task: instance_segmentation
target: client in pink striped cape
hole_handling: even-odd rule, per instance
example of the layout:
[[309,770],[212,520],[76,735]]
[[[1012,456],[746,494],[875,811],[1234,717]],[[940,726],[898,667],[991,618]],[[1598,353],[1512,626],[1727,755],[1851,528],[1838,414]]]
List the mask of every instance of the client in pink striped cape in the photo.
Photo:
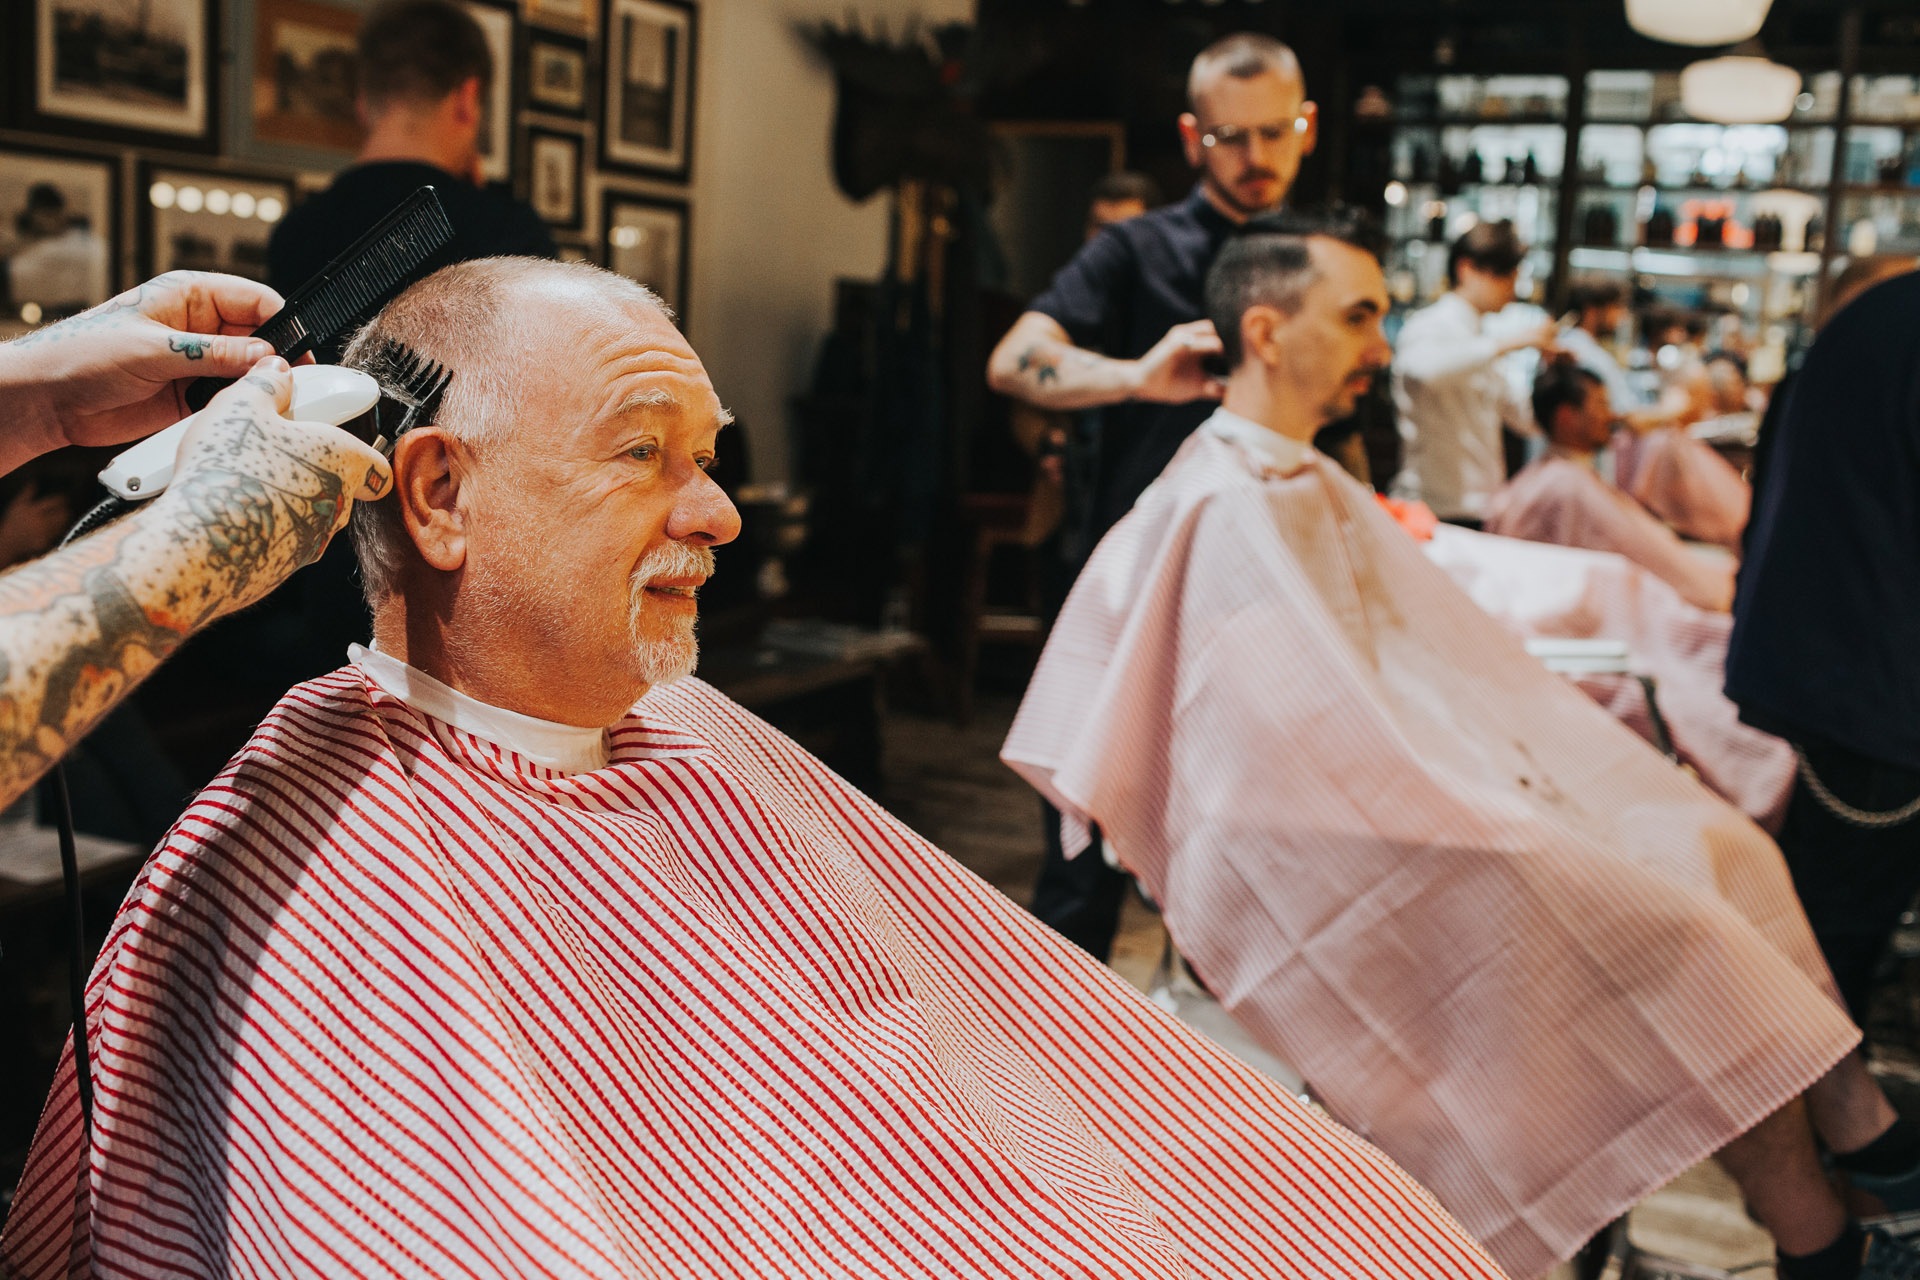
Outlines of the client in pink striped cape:
[[707,474],[726,415],[699,361],[649,293],[595,268],[493,258],[446,268],[393,301],[347,357],[379,369],[388,337],[456,370],[438,416],[397,442],[395,498],[357,507],[354,531],[375,613],[375,646],[332,675],[294,689],[153,854],[116,921],[89,988],[97,1122],[83,1131],[70,1068],[58,1075],[0,1250],[10,1277],[56,1277],[89,1250],[92,1274],[134,1277],[1449,1277],[1495,1280],[1499,1271],[1433,1200],[1382,1155],[1198,1039],[921,840],[778,733],[688,674],[694,662],[695,595],[739,517]]
[[1419,1177],[1514,1277],[1536,1277],[1661,1183],[1716,1151],[1775,1240],[1786,1279],[1907,1275],[1920,1254],[1850,1220],[1816,1157],[1816,1130],[1853,1179],[1902,1207],[1920,1198],[1920,1129],[1897,1118],[1867,1072],[1777,850],[1764,833],[1527,655],[1518,640],[1474,605],[1356,481],[1310,447],[1316,429],[1345,413],[1390,356],[1380,328],[1390,300],[1365,228],[1354,220],[1283,215],[1252,221],[1221,250],[1207,281],[1208,306],[1232,370],[1223,404],[1097,549],[1061,613],[1002,755],[1068,815],[1097,824],[1121,862],[1141,879],[1199,977],[1250,1034],[1301,1074],[1333,1112]]
[[1689,549],[1672,529],[1595,469],[1594,454],[1612,439],[1615,414],[1606,385],[1590,371],[1572,364],[1553,362],[1541,371],[1533,391],[1534,411],[1551,415],[1539,424],[1552,442],[1545,453],[1518,473],[1488,499],[1485,531],[1503,536],[1620,553],[1670,584],[1688,603],[1705,610],[1726,613],[1732,602],[1735,565],[1730,557],[1705,558]]

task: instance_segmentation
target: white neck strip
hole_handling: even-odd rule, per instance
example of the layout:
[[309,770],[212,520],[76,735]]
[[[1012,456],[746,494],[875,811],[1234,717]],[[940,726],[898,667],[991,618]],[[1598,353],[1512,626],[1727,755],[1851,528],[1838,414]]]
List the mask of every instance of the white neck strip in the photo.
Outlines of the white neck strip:
[[1281,434],[1252,420],[1222,408],[1217,409],[1203,425],[1204,429],[1218,437],[1246,448],[1266,466],[1284,475],[1291,475],[1308,465],[1314,454],[1312,446]]
[[531,762],[569,774],[595,771],[605,766],[609,757],[606,731],[543,720],[481,702],[390,655],[355,644],[349,647],[349,660],[381,689],[427,716],[520,755]]

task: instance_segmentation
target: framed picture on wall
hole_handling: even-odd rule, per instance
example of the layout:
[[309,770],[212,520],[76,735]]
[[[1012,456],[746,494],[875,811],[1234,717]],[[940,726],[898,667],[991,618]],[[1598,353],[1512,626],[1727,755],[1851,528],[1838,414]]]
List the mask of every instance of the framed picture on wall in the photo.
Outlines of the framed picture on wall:
[[577,230],[583,225],[583,140],[577,135],[530,127],[527,131],[527,167],[529,204],[551,226]]
[[523,16],[527,22],[543,27],[555,28],[588,37],[593,34],[598,0],[521,0]]
[[139,214],[139,271],[144,277],[178,269],[224,272],[264,281],[267,274],[267,244],[274,227],[291,207],[295,192],[291,180],[268,175],[193,170],[147,163],[141,169],[136,202]]
[[13,69],[25,91],[22,124],[29,128],[119,142],[201,151],[217,149],[219,53],[215,0],[9,0],[9,11],[18,5],[26,32]]
[[259,0],[255,9],[254,78],[252,89],[252,128],[255,139],[264,142],[352,153],[364,137],[356,115],[357,75],[356,39],[362,16],[358,10],[317,0]]
[[518,101],[514,83],[518,65],[515,54],[516,10],[511,0],[495,3],[490,0],[466,0],[464,7],[479,24],[491,51],[494,74],[483,108],[478,142],[481,159],[481,175],[488,182],[506,181],[511,175],[514,104]]
[[689,259],[689,207],[686,201],[610,189],[602,191],[603,265],[652,289],[671,308],[682,330],[686,326]]
[[588,46],[584,40],[575,40],[543,32],[529,32],[526,39],[527,51],[525,79],[527,107],[534,110],[584,119],[587,115],[588,97]]
[[694,69],[696,65],[697,17],[694,6],[681,0],[606,0],[604,19],[605,65],[603,69],[600,156],[603,165],[633,169],[684,182],[690,177]]
[[7,327],[33,326],[69,316],[108,299],[117,291],[119,233],[117,164],[113,159],[37,149],[0,148],[0,298]]

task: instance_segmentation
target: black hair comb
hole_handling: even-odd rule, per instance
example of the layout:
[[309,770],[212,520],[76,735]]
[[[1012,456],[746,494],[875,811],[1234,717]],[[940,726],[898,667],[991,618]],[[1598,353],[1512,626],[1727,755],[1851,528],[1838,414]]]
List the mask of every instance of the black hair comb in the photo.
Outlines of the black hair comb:
[[[401,342],[385,338],[367,363],[379,372],[383,389],[377,412],[378,425],[376,437],[368,443],[389,458],[400,436],[414,427],[431,421],[454,375],[437,362],[426,359]],[[395,396],[389,387],[401,393]]]
[[[416,269],[452,240],[453,231],[432,185],[421,187],[287,298],[284,307],[251,335],[269,341],[276,353],[291,362],[340,335],[355,322],[409,283]],[[202,377],[188,386],[185,397],[190,408],[197,411],[232,380]]]

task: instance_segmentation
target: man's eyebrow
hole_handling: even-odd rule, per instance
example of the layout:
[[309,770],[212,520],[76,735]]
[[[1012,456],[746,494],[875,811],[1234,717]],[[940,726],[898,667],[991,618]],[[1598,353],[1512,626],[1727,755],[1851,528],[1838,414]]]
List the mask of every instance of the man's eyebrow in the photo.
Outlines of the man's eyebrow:
[[1348,309],[1362,309],[1372,314],[1381,314],[1384,310],[1382,304],[1376,299],[1369,297],[1355,300],[1349,304]]
[[672,393],[663,388],[656,387],[632,392],[623,399],[615,410],[615,417],[642,409],[671,407],[676,401]]
[[[623,399],[615,410],[614,417],[645,409],[670,407],[677,403],[676,397],[665,388],[655,387],[633,392]],[[723,406],[718,409],[716,420],[719,427],[731,425],[734,421],[734,414]]]

